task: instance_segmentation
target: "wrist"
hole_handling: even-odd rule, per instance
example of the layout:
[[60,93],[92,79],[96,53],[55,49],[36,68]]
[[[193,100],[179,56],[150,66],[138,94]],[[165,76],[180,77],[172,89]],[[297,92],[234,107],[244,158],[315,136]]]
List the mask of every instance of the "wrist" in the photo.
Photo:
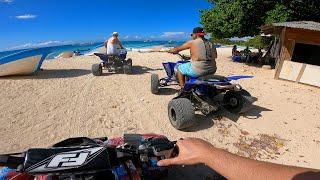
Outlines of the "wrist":
[[206,155],[202,158],[202,162],[206,165],[210,167],[214,166],[214,165],[216,161],[215,161],[219,155],[219,151],[220,151],[219,149],[212,146],[209,150],[208,152],[210,153],[204,154]]

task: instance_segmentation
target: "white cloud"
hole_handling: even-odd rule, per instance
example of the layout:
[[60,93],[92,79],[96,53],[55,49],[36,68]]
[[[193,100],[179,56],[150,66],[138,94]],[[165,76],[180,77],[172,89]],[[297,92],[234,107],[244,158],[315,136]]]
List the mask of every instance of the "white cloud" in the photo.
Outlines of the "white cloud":
[[20,45],[9,48],[7,48],[8,50],[19,49],[29,48],[33,46],[32,45],[31,43],[27,43],[27,44]]
[[164,32],[158,35],[154,34],[149,36],[139,35],[138,34],[134,35],[124,35],[121,37],[120,38],[127,41],[132,41],[151,40],[184,40],[188,38],[189,37],[187,33],[183,32]]
[[137,39],[141,39],[143,38],[137,35],[132,38]]
[[2,0],[1,2],[9,4],[13,2],[13,0]]
[[65,42],[57,41],[43,41],[45,42],[33,43],[28,43],[21,45],[16,46],[9,48],[7,48],[7,50],[24,49],[31,48],[44,47],[58,45],[69,44],[72,42],[68,41],[63,41]]
[[241,38],[237,37],[233,37],[228,39],[232,40],[230,41],[247,41],[253,38],[254,37],[243,37]]
[[17,19],[33,19],[37,17],[37,15],[27,14],[23,15],[16,16]]
[[185,35],[185,32],[162,32],[164,33],[160,36],[165,37],[172,37],[181,36]]
[[144,37],[137,35],[122,35],[124,36],[120,36],[120,39],[131,41],[129,40],[142,40]]
[[36,44],[39,46],[44,46],[56,44],[60,44],[62,42],[58,41],[45,41],[47,42],[43,42]]

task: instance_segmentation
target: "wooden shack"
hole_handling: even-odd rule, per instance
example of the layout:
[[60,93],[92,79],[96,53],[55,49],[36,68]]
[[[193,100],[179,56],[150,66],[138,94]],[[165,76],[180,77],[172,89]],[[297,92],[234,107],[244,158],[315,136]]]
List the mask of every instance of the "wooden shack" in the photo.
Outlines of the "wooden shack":
[[296,21],[294,22],[275,23],[273,24],[260,27],[265,34],[271,34],[279,38],[281,47],[280,52],[277,57],[276,62],[276,68],[275,79],[282,79],[311,85],[315,86],[320,87],[320,23],[309,21]]

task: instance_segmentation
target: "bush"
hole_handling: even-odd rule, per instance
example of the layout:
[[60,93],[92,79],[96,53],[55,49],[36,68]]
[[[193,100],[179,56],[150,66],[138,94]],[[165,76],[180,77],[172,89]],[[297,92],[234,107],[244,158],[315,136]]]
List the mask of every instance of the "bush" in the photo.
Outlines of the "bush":
[[259,48],[265,49],[268,48],[268,47],[270,44],[273,38],[271,37],[265,37],[259,36],[255,36],[255,37],[251,39],[245,43],[247,45],[245,46],[253,47],[258,49]]
[[266,49],[270,44],[273,38],[272,37],[268,37],[256,36],[255,37],[247,41],[232,41],[229,39],[211,39],[212,42],[216,44],[229,45],[247,46],[255,48],[259,48]]
[[246,46],[246,42],[244,41],[230,41],[232,40],[225,38],[227,39],[211,39],[211,43],[212,42],[216,44],[227,45],[236,45],[234,44],[241,46]]

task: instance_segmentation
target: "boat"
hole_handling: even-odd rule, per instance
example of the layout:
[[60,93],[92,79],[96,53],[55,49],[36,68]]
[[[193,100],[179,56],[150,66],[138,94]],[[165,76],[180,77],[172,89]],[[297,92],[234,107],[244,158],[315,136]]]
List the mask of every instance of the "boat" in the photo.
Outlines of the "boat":
[[39,71],[43,62],[48,55],[52,52],[52,48],[39,48],[37,49],[25,50],[17,53],[11,54],[7,56],[0,58],[0,78],[1,76],[22,75],[28,75],[33,74]]

